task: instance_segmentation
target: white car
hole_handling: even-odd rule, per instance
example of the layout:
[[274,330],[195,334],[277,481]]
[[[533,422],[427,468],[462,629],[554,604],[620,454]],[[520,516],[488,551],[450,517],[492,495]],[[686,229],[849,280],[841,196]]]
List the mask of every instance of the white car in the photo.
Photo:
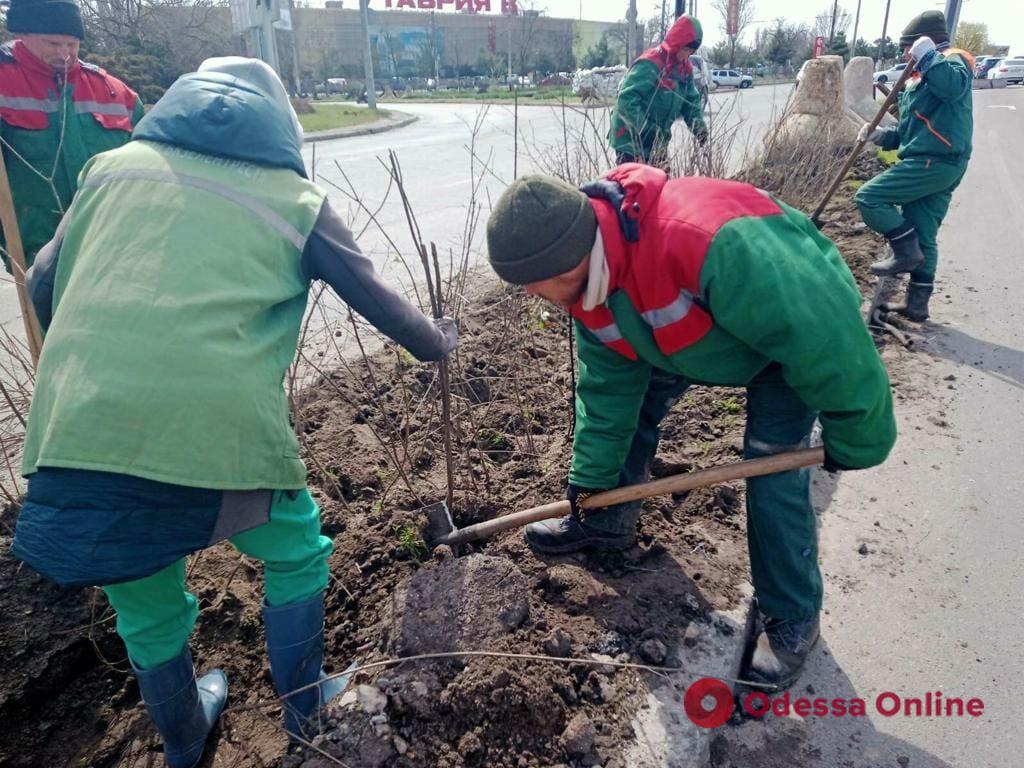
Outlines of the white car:
[[987,76],[988,79],[1005,79],[1009,83],[1024,83],[1024,57],[1017,57],[1003,59],[989,69]]
[[881,83],[896,82],[903,73],[908,64],[904,63],[899,63],[890,69],[878,72],[874,74],[874,82]]
[[572,80],[572,93],[581,97],[584,102],[592,100],[605,100],[614,99],[627,72],[626,66],[619,65],[610,67],[602,67],[575,71]]
[[731,86],[738,88],[748,88],[753,86],[753,79],[751,76],[742,74],[736,70],[730,69],[715,69],[711,71],[712,88]]

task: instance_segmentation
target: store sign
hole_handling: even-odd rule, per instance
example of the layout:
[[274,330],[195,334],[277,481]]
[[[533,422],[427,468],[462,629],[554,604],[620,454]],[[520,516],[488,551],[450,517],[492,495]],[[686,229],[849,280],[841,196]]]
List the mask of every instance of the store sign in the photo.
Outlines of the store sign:
[[496,11],[506,15],[518,15],[516,0],[384,0],[384,8],[389,9],[434,10],[442,11],[446,10],[463,11],[474,13],[481,12],[488,13]]

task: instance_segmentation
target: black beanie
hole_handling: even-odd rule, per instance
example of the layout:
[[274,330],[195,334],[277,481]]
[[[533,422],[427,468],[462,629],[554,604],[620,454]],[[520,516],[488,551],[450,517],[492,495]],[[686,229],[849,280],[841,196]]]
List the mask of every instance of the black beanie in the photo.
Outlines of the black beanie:
[[901,47],[911,45],[920,37],[927,36],[936,44],[950,41],[944,14],[939,10],[929,10],[920,14],[911,21],[903,31],[900,40]]
[[79,8],[75,0],[10,0],[10,6],[7,13],[6,22],[9,32],[14,33],[66,35],[84,39],[84,29]]

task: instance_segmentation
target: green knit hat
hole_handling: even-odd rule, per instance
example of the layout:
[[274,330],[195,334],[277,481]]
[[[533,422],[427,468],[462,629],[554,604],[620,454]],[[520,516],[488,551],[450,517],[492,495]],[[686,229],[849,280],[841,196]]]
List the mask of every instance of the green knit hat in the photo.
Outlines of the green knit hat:
[[912,45],[919,37],[926,36],[936,43],[949,42],[949,35],[947,29],[946,20],[943,13],[937,10],[929,10],[918,15],[908,24],[901,34],[900,45],[905,46]]
[[554,277],[570,271],[581,263],[593,247],[597,230],[596,216],[586,195],[578,189],[557,178],[529,174],[514,181],[499,198],[487,223],[487,238],[489,258],[492,267],[501,279],[514,284],[525,285]]
[[6,19],[8,31],[14,34],[57,34],[71,36],[83,39],[85,34],[79,8],[74,0],[11,0]]

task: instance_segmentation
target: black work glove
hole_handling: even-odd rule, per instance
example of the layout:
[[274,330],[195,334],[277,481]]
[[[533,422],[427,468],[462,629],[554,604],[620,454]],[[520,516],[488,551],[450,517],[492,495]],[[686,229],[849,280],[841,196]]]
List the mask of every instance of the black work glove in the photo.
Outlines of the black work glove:
[[707,148],[709,140],[709,132],[706,127],[692,133],[695,139],[702,148]]
[[583,184],[580,188],[588,197],[605,200],[611,204],[616,211],[621,229],[627,242],[634,243],[639,242],[638,220],[628,215],[626,211],[625,192],[622,186],[618,182],[607,179],[600,179]]
[[838,461],[833,457],[826,450],[825,455],[825,459],[822,465],[826,472],[833,473],[844,471],[854,471],[859,468],[849,466]]
[[590,496],[601,492],[606,489],[590,489],[581,487],[568,482],[565,497],[570,502],[571,508],[571,515],[578,523],[582,524],[585,520],[586,514],[595,510],[586,510],[579,507],[579,503]]

